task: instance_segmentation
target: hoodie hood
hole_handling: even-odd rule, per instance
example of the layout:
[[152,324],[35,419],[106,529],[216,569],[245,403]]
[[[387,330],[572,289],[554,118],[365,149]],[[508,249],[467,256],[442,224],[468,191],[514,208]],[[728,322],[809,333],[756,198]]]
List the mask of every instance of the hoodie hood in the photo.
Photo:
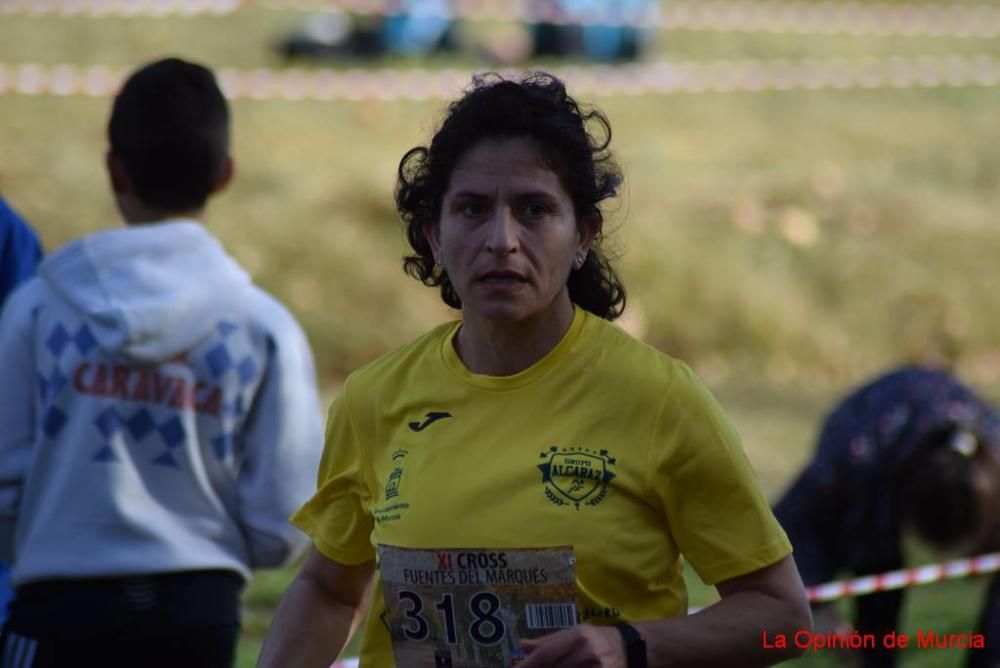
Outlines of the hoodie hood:
[[74,241],[45,259],[38,269],[39,275],[61,298],[85,315],[101,348],[145,360],[162,360],[187,350],[210,332],[221,315],[231,310],[248,292],[250,278],[205,228],[196,221],[179,219],[100,232]]

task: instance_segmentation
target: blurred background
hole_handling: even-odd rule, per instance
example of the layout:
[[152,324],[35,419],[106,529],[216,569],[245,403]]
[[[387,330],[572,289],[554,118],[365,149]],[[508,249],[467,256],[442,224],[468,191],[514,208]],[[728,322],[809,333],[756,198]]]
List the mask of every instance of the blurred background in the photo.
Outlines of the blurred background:
[[[1000,220],[1000,3],[969,0],[905,3],[624,0],[591,1],[141,0],[0,0],[0,192],[29,219],[49,251],[87,232],[119,225],[103,172],[104,132],[111,96],[123,72],[152,59],[174,54],[215,68],[232,100],[237,177],[231,188],[209,205],[207,224],[258,282],[289,306],[305,327],[315,350],[325,401],[334,397],[346,373],[455,314],[399,268],[406,244],[391,200],[396,166],[404,151],[430,137],[443,108],[477,70],[547,68],[566,78],[577,98],[599,105],[609,115],[627,186],[606,219],[631,299],[622,325],[647,342],[692,364],[732,414],[767,493],[775,499],[811,453],[818,423],[840,394],[891,365],[911,361],[948,365],[988,398],[1000,400]],[[917,589],[907,603],[906,627],[955,633],[972,632],[982,582],[969,580]],[[251,666],[273,609],[292,572],[260,574],[247,593],[241,665]],[[958,666],[960,651],[911,649],[901,655],[906,666]],[[692,579],[693,603],[706,602],[710,594]],[[802,659],[802,665],[834,665],[830,656]]]

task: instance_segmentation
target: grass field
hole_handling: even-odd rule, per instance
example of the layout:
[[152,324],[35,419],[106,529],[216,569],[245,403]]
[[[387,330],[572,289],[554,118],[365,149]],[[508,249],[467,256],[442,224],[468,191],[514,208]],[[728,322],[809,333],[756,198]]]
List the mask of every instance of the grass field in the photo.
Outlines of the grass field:
[[[809,455],[816,425],[838,394],[881,368],[907,360],[947,361],[991,398],[1000,398],[1000,313],[994,287],[1000,284],[1000,237],[996,229],[1000,200],[1000,88],[951,88],[676,95],[595,99],[613,121],[617,151],[628,181],[622,201],[609,212],[610,227],[630,294],[629,327],[649,342],[692,363],[732,413],[767,492],[775,497]],[[433,294],[402,275],[398,261],[405,249],[391,199],[396,162],[405,150],[427,138],[440,114],[441,103],[240,101],[233,103],[237,181],[209,209],[208,224],[261,284],[293,308],[314,344],[326,398],[332,397],[346,373],[452,315]],[[0,96],[0,190],[35,224],[48,248],[117,223],[101,166],[108,99]],[[189,18],[79,18],[0,16],[0,63],[68,63],[131,66],[169,53],[219,67],[285,66],[269,47],[302,18],[298,13],[248,10],[230,16]],[[894,38],[678,31],[660,34],[650,60],[688,60],[965,54],[1000,55],[1000,39]],[[906,610],[905,628],[971,632],[983,583],[970,581],[918,589]],[[240,666],[250,666],[290,571],[260,575],[248,591]],[[905,652],[902,665],[929,668],[960,665],[956,652]],[[374,65],[489,68],[471,56],[419,62],[393,61]],[[831,665],[827,656],[802,659],[806,666]],[[696,586],[693,602],[706,602],[708,592]]]

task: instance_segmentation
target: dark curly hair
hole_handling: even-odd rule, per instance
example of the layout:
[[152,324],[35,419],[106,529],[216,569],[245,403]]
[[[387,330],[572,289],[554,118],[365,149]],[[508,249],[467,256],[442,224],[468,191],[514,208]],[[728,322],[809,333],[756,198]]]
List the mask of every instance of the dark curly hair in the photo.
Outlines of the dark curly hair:
[[[546,165],[556,173],[572,201],[578,222],[581,226],[585,217],[596,214],[603,225],[600,203],[616,196],[623,177],[610,152],[611,126],[606,116],[597,108],[583,108],[568,94],[563,81],[546,72],[533,72],[515,81],[494,73],[477,75],[464,95],[449,105],[445,119],[428,146],[418,146],[409,150],[400,161],[395,193],[396,207],[406,227],[407,238],[415,254],[404,257],[404,272],[430,286],[439,286],[444,303],[459,310],[462,304],[446,272],[436,264],[423,230],[425,223],[439,221],[442,202],[454,168],[462,156],[484,139],[529,138],[540,146]],[[621,315],[626,301],[625,289],[602,247],[603,236],[600,228],[582,267],[570,273],[567,284],[571,301],[586,310],[610,321]],[[590,122],[597,126],[598,133],[587,131]]]

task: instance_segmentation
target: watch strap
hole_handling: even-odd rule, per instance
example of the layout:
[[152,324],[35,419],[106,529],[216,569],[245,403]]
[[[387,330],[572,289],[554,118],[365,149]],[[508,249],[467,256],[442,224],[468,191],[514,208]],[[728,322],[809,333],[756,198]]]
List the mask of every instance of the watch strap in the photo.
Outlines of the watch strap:
[[625,650],[627,668],[647,668],[647,659],[646,644],[640,632],[634,627],[627,623],[618,623],[613,626],[618,630],[622,637]]

